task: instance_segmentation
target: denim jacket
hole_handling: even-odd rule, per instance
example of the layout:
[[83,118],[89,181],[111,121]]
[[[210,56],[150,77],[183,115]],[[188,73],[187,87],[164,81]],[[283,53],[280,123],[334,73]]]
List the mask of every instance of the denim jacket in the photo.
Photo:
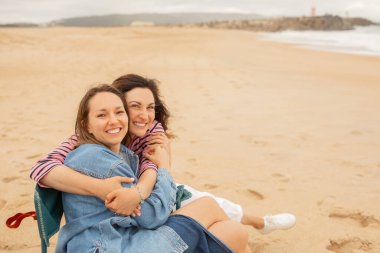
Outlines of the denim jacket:
[[[104,202],[95,197],[66,193],[62,194],[63,205],[66,223],[60,231],[55,253],[67,252],[100,253],[107,252],[112,253],[131,252],[135,253],[142,252],[147,253],[151,252],[160,253],[183,252],[188,247],[175,231],[164,225],[174,207],[176,192],[176,187],[171,176],[166,169],[159,169],[155,186],[150,196],[142,203],[141,208],[142,215],[138,217],[127,217],[117,216],[105,207]],[[96,144],[83,144],[69,154],[65,160],[65,165],[77,171],[90,176],[103,179],[115,176],[133,177],[137,183],[138,158],[122,144],[120,155],[113,152],[107,148]],[[131,187],[132,183],[125,183],[123,187]]]

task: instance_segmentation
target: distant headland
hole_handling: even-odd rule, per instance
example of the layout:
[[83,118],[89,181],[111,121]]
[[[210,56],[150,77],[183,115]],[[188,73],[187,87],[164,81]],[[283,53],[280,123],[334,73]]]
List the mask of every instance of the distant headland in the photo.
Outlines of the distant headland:
[[232,29],[237,29],[254,31],[277,32],[287,30],[306,31],[304,30],[325,31],[352,30],[356,26],[363,26],[376,25],[372,21],[362,18],[343,18],[339,16],[327,15],[322,16],[300,17],[287,17],[272,19],[235,20],[229,21],[219,21],[197,24],[196,26],[213,28]]
[[255,14],[213,13],[170,13],[166,14],[148,13],[141,13],[139,14],[118,14],[99,16],[79,17],[56,20],[46,23],[41,24],[25,23],[0,24],[0,27],[52,27],[59,26],[82,27],[104,27],[127,26],[182,26],[215,28],[228,29],[238,29],[254,31],[276,32],[286,30],[317,30],[321,31],[350,30],[357,26],[364,26],[373,25],[377,24],[365,18],[343,18],[339,16],[332,15],[314,16],[291,17],[267,18]]

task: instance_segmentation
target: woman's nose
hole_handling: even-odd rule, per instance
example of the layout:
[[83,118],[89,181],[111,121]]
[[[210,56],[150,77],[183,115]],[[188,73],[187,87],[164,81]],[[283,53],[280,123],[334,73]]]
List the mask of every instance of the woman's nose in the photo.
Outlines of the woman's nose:
[[116,115],[112,114],[111,113],[109,120],[110,123],[116,123],[118,120]]
[[148,117],[148,111],[146,109],[142,109],[141,111],[140,109],[139,116],[140,118],[145,119]]

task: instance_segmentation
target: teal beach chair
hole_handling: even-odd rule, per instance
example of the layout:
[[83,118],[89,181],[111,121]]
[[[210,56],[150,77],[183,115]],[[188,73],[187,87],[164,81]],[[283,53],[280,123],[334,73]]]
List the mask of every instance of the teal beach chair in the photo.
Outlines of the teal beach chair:
[[41,253],[47,253],[47,249],[50,245],[49,241],[51,237],[59,231],[62,217],[63,213],[63,209],[61,196],[61,192],[50,188],[43,188],[37,185],[36,186],[34,196],[34,203],[35,207],[38,226],[39,234],[41,241]]

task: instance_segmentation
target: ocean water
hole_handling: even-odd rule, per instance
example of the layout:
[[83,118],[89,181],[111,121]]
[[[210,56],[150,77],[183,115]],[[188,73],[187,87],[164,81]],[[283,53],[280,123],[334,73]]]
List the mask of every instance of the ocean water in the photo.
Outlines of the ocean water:
[[331,51],[353,54],[376,56],[380,57],[380,25],[375,26],[357,27],[353,30],[343,31],[286,31],[271,33],[263,33],[260,35],[261,39],[296,44],[302,47],[306,47],[320,50]]

